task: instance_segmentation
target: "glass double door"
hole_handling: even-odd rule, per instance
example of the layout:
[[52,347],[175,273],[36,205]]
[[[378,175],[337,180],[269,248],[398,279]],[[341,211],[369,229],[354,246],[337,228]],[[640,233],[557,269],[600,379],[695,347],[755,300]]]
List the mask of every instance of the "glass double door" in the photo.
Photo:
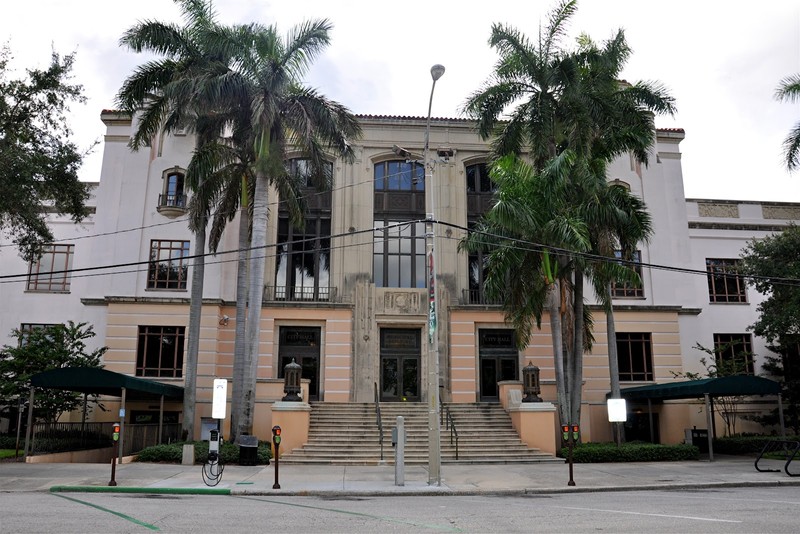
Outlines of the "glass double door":
[[478,336],[479,346],[479,380],[480,400],[486,402],[499,402],[499,382],[507,380],[519,380],[519,357],[515,342],[514,331],[506,329],[481,329]]
[[301,378],[309,380],[309,401],[319,400],[320,367],[320,345],[321,329],[313,327],[280,327],[279,350],[279,361],[278,378],[283,378],[285,366],[294,361],[302,367]]
[[400,401],[420,401],[420,367],[421,339],[420,330],[404,329],[382,329],[380,337],[380,381],[381,401],[393,402]]

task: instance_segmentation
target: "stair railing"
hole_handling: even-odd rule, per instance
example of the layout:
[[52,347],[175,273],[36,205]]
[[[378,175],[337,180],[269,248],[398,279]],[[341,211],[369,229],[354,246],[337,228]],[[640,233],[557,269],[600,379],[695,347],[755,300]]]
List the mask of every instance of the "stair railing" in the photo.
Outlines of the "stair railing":
[[443,404],[440,396],[440,426],[445,426],[445,429],[450,431],[450,443],[451,445],[455,444],[455,459],[458,460],[459,458],[458,433],[455,422],[449,407]]
[[376,424],[378,429],[380,450],[380,459],[384,461],[383,438],[383,429],[381,411],[379,400],[378,387],[377,383],[374,381],[374,396],[376,419]]

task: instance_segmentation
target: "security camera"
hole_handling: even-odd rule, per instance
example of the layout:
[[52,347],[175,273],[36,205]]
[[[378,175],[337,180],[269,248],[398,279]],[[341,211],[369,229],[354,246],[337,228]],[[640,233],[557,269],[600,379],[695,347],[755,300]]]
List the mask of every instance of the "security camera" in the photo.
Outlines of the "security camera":
[[407,150],[397,145],[393,145],[392,149],[394,153],[398,156],[403,158],[410,159],[411,157],[411,153]]
[[437,155],[441,158],[447,161],[454,156],[455,152],[453,148],[447,147],[441,147],[437,149]]

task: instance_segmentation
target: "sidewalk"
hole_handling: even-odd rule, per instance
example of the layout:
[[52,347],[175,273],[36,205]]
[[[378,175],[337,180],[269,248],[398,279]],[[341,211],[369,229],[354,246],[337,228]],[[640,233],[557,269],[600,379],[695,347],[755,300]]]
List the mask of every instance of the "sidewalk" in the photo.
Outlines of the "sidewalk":
[[[219,484],[211,489],[203,482],[200,465],[188,466],[168,464],[131,463],[116,466],[116,487],[109,487],[111,464],[46,464],[0,463],[0,491],[97,491],[151,493],[198,493],[281,495],[451,495],[510,494],[696,488],[706,487],[800,485],[800,477],[790,477],[783,470],[783,462],[759,463],[760,468],[779,468],[781,472],[757,472],[752,458],[728,457],[716,461],[584,464],[575,464],[573,471],[574,486],[568,486],[569,468],[567,464],[555,463],[515,465],[443,465],[441,469],[442,486],[428,485],[428,475],[426,466],[406,466],[404,486],[395,485],[395,469],[393,465],[377,466],[279,465],[279,489],[273,489],[275,478],[274,465],[250,467],[226,465]],[[793,470],[800,473],[800,464]]]

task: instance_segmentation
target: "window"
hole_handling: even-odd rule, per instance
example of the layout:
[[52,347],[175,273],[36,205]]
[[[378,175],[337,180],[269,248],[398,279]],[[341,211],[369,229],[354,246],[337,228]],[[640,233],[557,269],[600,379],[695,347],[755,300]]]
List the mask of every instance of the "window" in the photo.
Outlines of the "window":
[[281,300],[328,300],[330,296],[330,245],[331,221],[329,217],[311,214],[305,218],[305,229],[297,229],[290,222],[288,216],[281,215],[278,225],[275,299]]
[[138,338],[136,372],[136,376],[182,378],[182,372],[184,348],[184,327],[174,326],[138,326]]
[[27,344],[28,337],[33,331],[38,330],[49,328],[57,326],[63,326],[59,323],[21,323],[19,330],[22,334],[20,338],[20,345],[24,345]]
[[187,286],[188,263],[189,249],[189,241],[155,240],[151,240],[150,262],[148,272],[147,289],[186,290]]
[[481,163],[466,166],[466,187],[468,193],[494,193],[497,188],[495,183],[490,179],[489,174],[488,165],[485,163]]
[[[468,226],[471,232],[476,228],[480,219],[491,207],[497,186],[489,177],[489,168],[487,163],[478,163],[465,166],[467,201],[467,212]],[[486,298],[484,287],[487,269],[486,268],[490,252],[489,248],[475,253],[469,253],[468,258],[468,295],[465,301],[471,304],[499,304],[499,302],[491,302]]]
[[[292,158],[285,163],[289,174],[299,179],[304,187],[315,188],[314,172],[309,159],[303,158]],[[331,162],[325,162],[321,169],[324,180],[329,180],[332,178],[333,166]],[[318,179],[316,183],[321,183]]]
[[425,182],[424,167],[416,162],[394,161],[386,161],[381,163],[376,164],[374,170],[374,183],[375,191],[422,191],[425,187]]
[[185,176],[183,172],[177,168],[165,172],[164,179],[164,184],[163,193],[159,198],[159,207],[186,208],[185,181]]
[[709,292],[709,298],[711,303],[747,303],[746,288],[745,280],[738,273],[739,259],[706,259],[706,263]]
[[375,197],[373,256],[373,279],[376,287],[391,287],[422,288],[426,287],[425,242],[425,219],[424,167],[413,162],[395,161],[387,161],[376,164],[374,169]]
[[375,285],[381,287],[422,288],[426,287],[425,248],[425,222],[407,222],[391,220],[375,220],[376,229],[374,242],[373,269]]
[[68,244],[54,244],[45,246],[43,253],[37,261],[30,263],[26,290],[32,291],[55,292],[69,292],[71,275],[69,271],[72,267],[74,251],[74,245]]
[[720,376],[737,375],[743,374],[754,375],[754,366],[751,335],[735,333],[731,334],[720,334],[714,333],[714,350],[717,373]]
[[617,333],[617,343],[619,374],[620,381],[653,381],[652,341],[650,333]]
[[[611,292],[613,298],[644,298],[644,292],[642,284],[616,283],[612,283]],[[633,269],[639,277],[641,282],[642,277],[641,258],[641,254],[638,250],[632,253],[630,260],[634,263],[625,263],[626,266]],[[615,250],[615,258],[622,259],[622,250]]]

